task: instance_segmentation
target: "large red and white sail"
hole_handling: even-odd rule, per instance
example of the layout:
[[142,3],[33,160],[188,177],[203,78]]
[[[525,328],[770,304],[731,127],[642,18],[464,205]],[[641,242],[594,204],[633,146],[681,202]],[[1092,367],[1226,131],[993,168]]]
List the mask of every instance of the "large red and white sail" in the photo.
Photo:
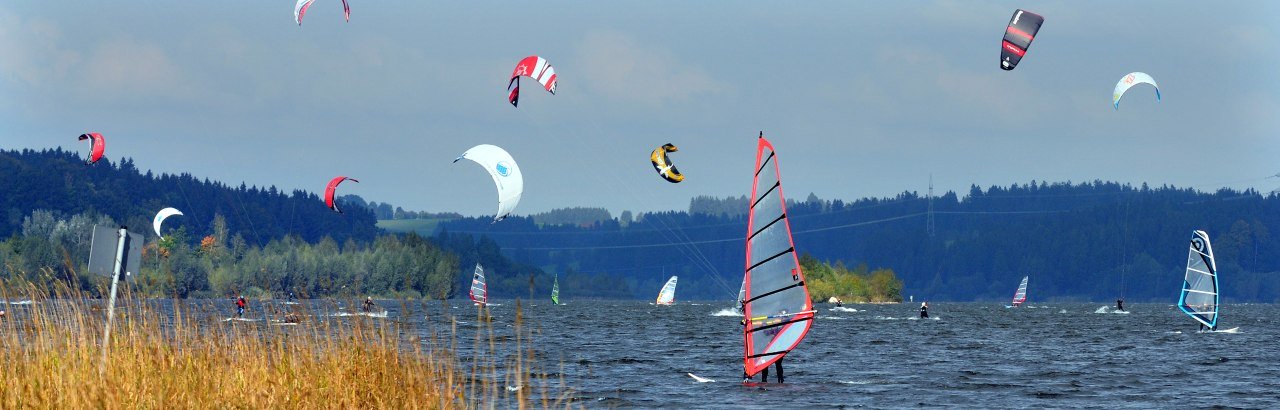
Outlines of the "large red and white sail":
[[761,135],[758,141],[755,172],[750,205],[746,246],[746,258],[742,297],[744,347],[744,370],[747,375],[754,375],[783,357],[801,342],[811,327],[814,313],[792,237],[786,211],[777,156],[771,143]]

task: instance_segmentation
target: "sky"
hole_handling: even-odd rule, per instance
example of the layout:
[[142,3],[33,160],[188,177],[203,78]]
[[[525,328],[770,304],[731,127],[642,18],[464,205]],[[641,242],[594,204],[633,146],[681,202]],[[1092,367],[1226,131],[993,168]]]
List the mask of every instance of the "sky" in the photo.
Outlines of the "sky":
[[[1173,1],[928,2],[812,1],[544,1],[535,5],[487,0],[452,2],[351,0],[351,22],[343,22],[340,0],[317,0],[300,27],[293,22],[293,1],[153,2],[56,2],[33,0],[0,2],[0,149],[61,147],[87,154],[77,135],[94,130],[106,135],[109,160],[131,157],[143,171],[191,174],[225,182],[320,192],[336,174],[358,178],[342,192],[415,210],[482,216],[496,212],[496,194],[489,176],[476,163],[451,161],[474,144],[497,144],[513,154],[525,177],[525,191],[516,215],[574,206],[606,207],[613,212],[685,209],[696,195],[749,195],[757,134],[762,130],[777,148],[787,196],[853,199],[927,190],[931,175],[937,192],[1016,183],[1108,180],[1137,184],[1272,189],[1280,187],[1280,135],[1280,3]],[[1021,6],[1046,18],[1024,60],[1012,72],[999,69],[1000,41],[1009,18]],[[518,109],[506,103],[507,79],[518,60],[533,53],[549,60],[559,75],[557,94],[551,95],[525,79]],[[670,158],[687,178],[677,185],[659,178],[648,161],[648,152],[666,142],[680,147]],[[1161,86],[1162,102],[1149,87],[1134,88],[1114,110],[1110,95],[1119,78],[1134,70],[1151,74]]]

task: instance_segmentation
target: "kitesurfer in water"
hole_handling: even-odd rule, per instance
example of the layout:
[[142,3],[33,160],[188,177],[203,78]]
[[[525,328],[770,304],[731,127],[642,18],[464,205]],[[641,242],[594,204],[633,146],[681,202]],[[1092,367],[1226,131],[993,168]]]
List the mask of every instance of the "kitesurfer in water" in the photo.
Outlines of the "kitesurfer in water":
[[362,309],[363,312],[371,312],[375,305],[376,304],[372,301],[371,296],[367,296],[367,297],[363,304]]
[[1124,303],[1122,298],[1120,298],[1116,300],[1117,311],[1124,311],[1123,303]]
[[929,318],[928,311],[928,307],[927,302],[922,302],[922,304],[919,309],[920,314],[920,318]]
[[243,314],[246,309],[247,303],[243,295],[240,295],[236,302],[237,310],[236,314],[238,318],[243,316]]

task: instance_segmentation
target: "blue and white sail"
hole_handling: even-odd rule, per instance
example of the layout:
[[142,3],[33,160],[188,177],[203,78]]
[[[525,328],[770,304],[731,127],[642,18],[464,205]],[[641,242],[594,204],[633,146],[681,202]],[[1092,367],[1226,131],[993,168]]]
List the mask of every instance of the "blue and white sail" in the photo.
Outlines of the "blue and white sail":
[[482,306],[487,304],[487,287],[483,267],[478,263],[477,263],[474,271],[469,294],[470,299],[476,304]]
[[660,291],[654,304],[661,305],[670,305],[674,303],[674,298],[678,277],[673,275],[665,284]]
[[1210,241],[1205,231],[1195,230],[1193,234],[1190,245],[1184,281],[1178,305],[1182,311],[1203,325],[1211,329],[1216,329],[1219,310],[1219,284],[1216,266]]

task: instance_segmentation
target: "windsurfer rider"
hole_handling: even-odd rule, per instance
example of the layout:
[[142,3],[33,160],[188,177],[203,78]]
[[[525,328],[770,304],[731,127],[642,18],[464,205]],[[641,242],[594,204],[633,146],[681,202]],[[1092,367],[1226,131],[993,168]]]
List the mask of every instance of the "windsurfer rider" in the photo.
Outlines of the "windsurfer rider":
[[[777,358],[779,359],[773,363],[777,374],[776,379],[778,383],[783,383],[784,377],[782,362],[783,357]],[[782,323],[783,321],[782,317],[785,317],[788,313],[787,309],[782,309],[774,319],[766,321],[761,325],[766,326]],[[767,366],[760,371],[762,384],[767,382],[769,371]],[[775,334],[781,329],[774,328],[776,329],[765,330],[766,334]],[[744,382],[750,381],[751,377],[744,370]],[[742,322],[744,326],[748,323],[748,319],[744,319]]]
[[1117,311],[1124,311],[1123,303],[1124,303],[1122,298],[1116,300]]
[[922,302],[922,304],[919,309],[920,318],[929,318],[928,311],[928,307],[927,302]]
[[[777,383],[784,383],[784,376],[782,364],[783,358],[780,357],[774,364],[777,376]],[[767,383],[769,371],[767,366],[761,372],[761,383]],[[743,377],[743,382],[747,382],[751,381],[751,375],[748,375],[744,370]]]

